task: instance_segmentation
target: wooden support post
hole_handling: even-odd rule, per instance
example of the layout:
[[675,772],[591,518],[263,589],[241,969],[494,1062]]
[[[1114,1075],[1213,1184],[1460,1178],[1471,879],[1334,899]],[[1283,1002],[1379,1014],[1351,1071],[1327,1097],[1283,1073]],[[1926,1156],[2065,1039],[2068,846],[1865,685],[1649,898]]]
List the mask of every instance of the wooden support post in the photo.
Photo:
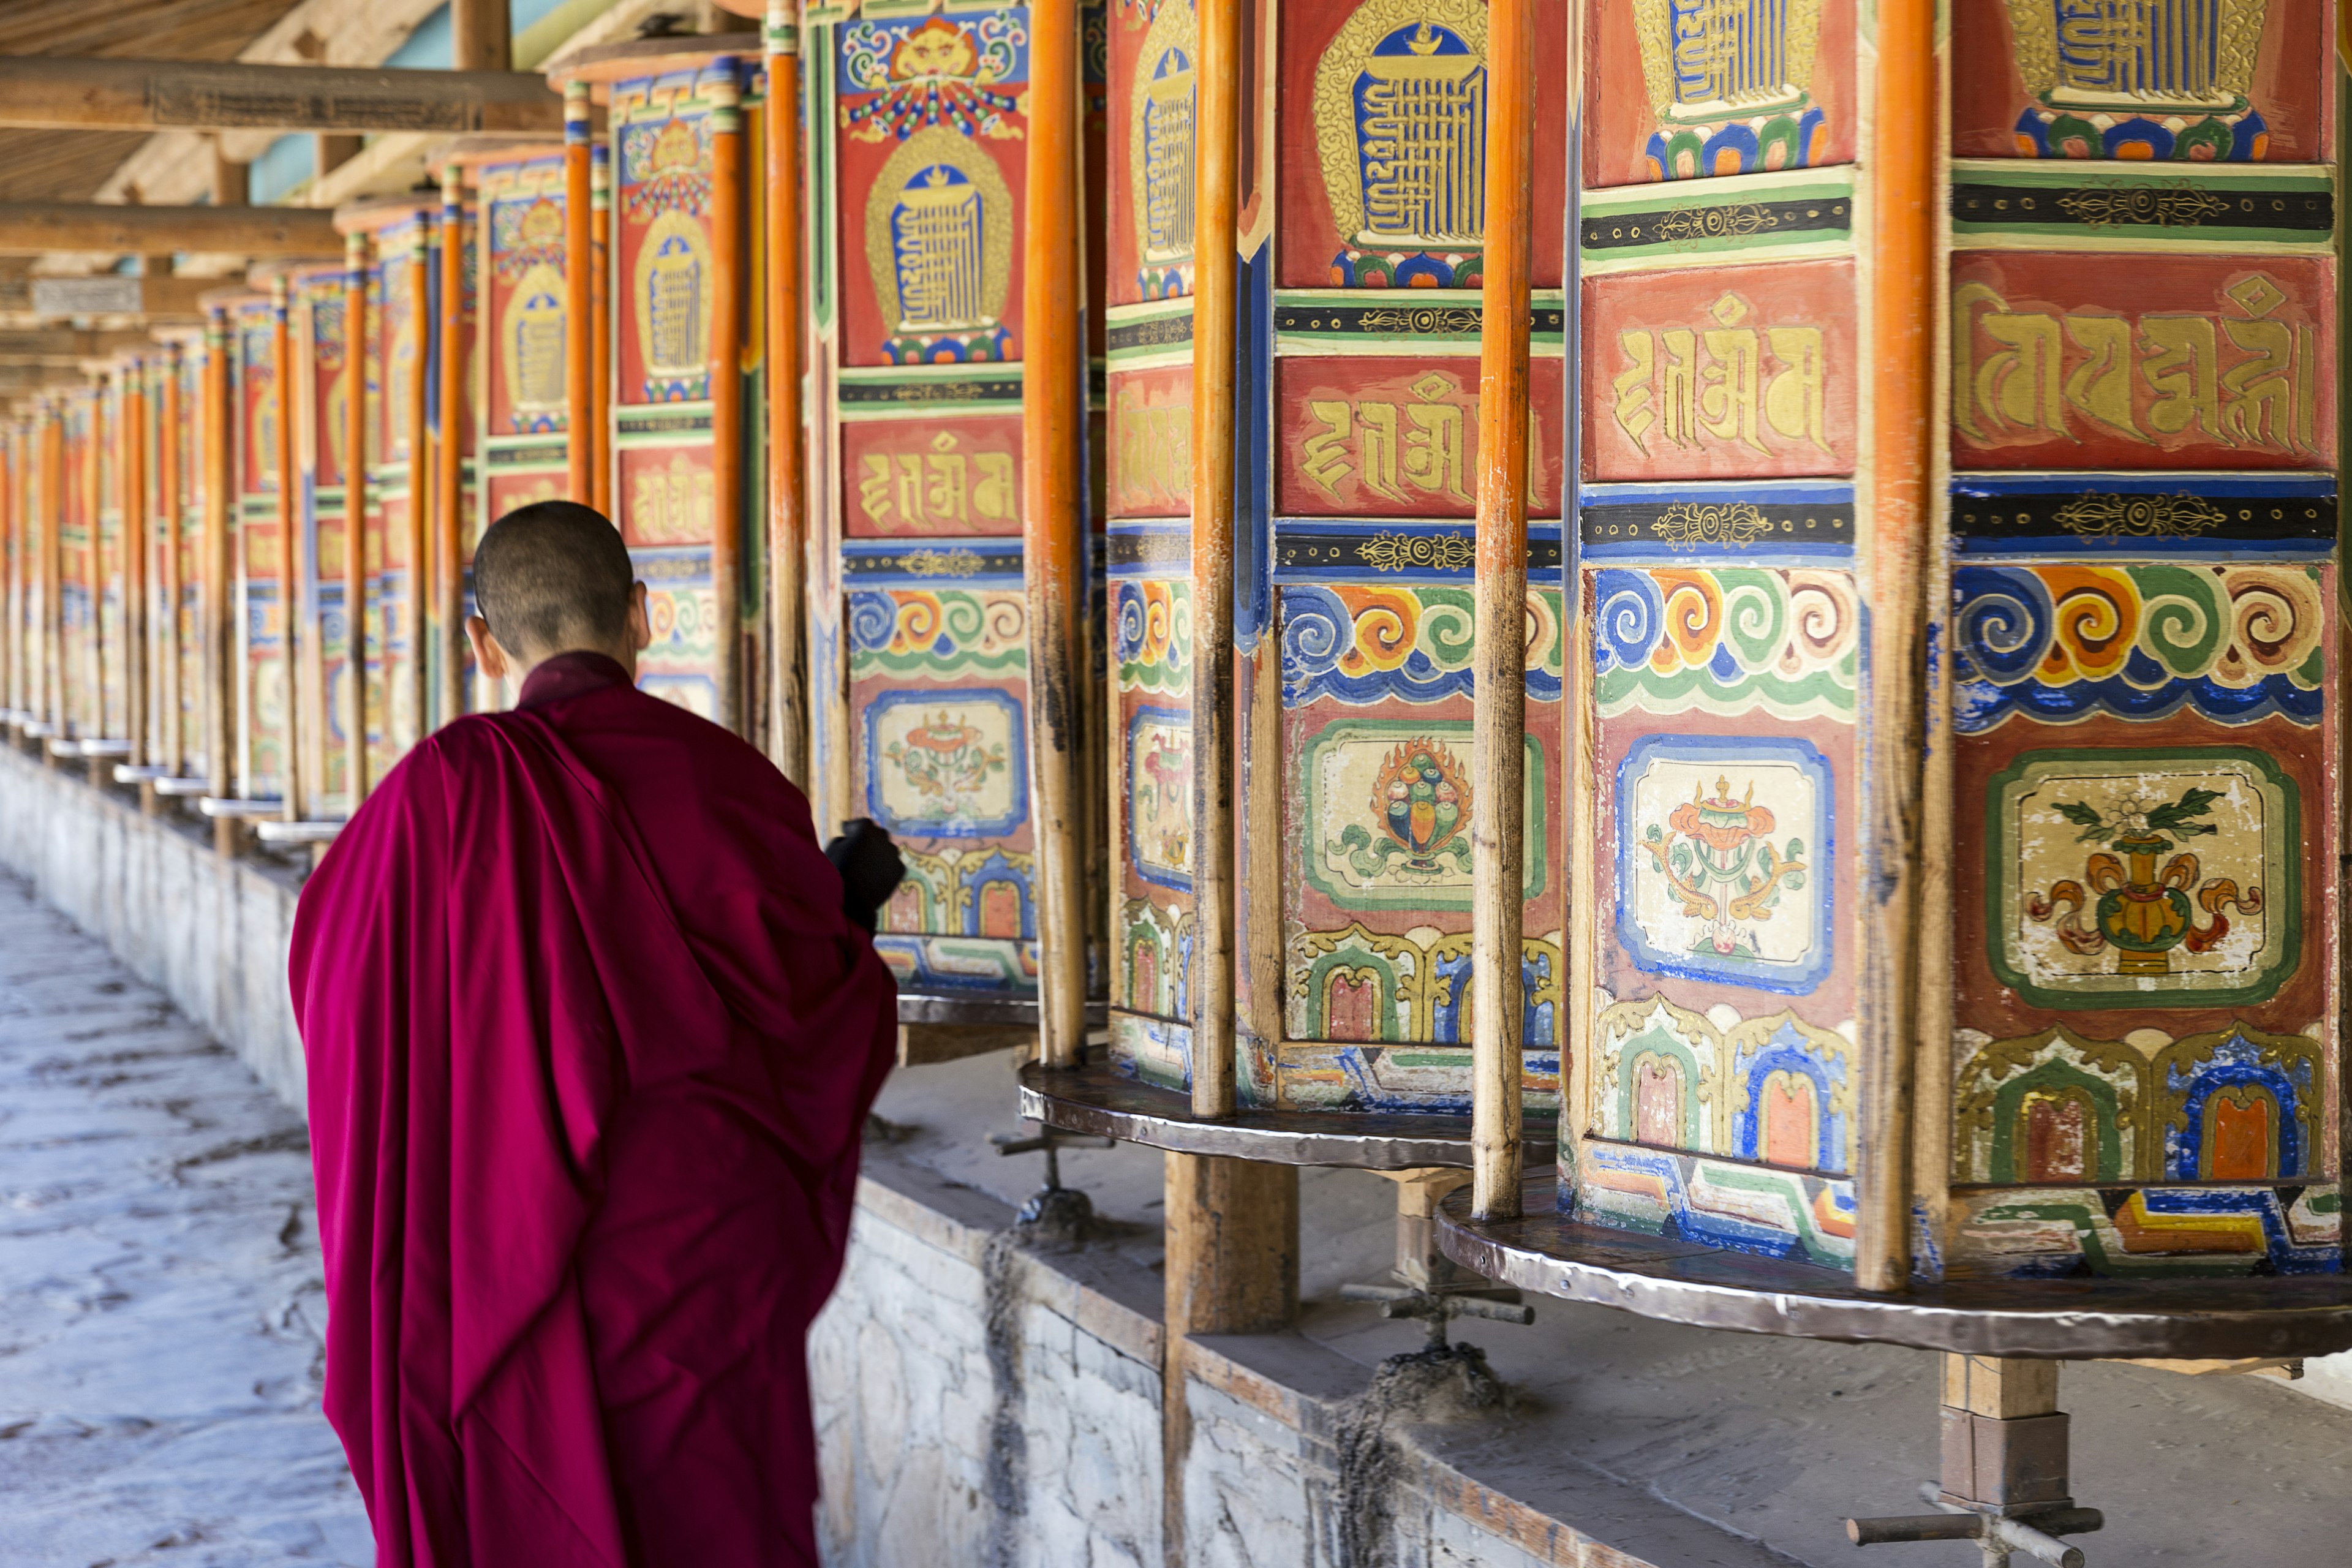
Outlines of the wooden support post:
[[66,407],[61,398],[44,401],[44,493],[42,586],[44,698],[40,705],[45,721],[56,736],[67,735],[70,721],[66,706],[62,605],[63,572],[62,533],[66,519]]
[[1947,1501],[2007,1511],[2070,1507],[2072,1503],[2068,1458],[2069,1418],[2058,1409],[2059,1362],[1995,1358],[1947,1353],[1942,1356],[1941,1489]]
[[[415,324],[416,363],[405,385],[407,403],[404,416],[409,437],[407,465],[409,503],[405,515],[406,591],[403,598],[403,635],[408,656],[404,682],[414,727],[411,743],[422,740],[431,728],[426,610],[431,588],[429,554],[433,523],[432,440],[426,426],[426,402],[434,319],[430,295],[434,222],[429,213],[419,213],[417,240],[409,251],[404,285],[409,292],[409,317]],[[397,711],[400,705],[387,698],[388,711]]]
[[771,624],[769,755],[780,771],[805,789],[810,786],[805,656],[807,564],[802,371],[803,328],[801,174],[802,153],[800,31],[797,0],[771,0],[765,17],[765,250],[766,254],[767,546]]
[[592,477],[597,466],[597,447],[602,432],[594,424],[592,377],[593,354],[590,336],[593,308],[591,282],[593,270],[589,221],[591,107],[589,83],[574,79],[564,87],[565,238],[566,318],[565,357],[568,443],[567,496],[573,500],[593,505]]
[[110,435],[106,405],[109,377],[102,373],[95,376],[90,389],[89,423],[81,454],[81,514],[86,540],[79,562],[87,622],[83,648],[82,700],[73,733],[76,740],[104,738],[107,689],[103,605],[105,573],[101,516],[101,500],[106,470],[105,447]]
[[1862,1100],[1858,1118],[1855,1284],[1865,1290],[1904,1289],[1910,1268],[1910,1110],[1917,1007],[1921,818],[1923,794],[1926,581],[1932,562],[1930,466],[1937,460],[1930,432],[1935,377],[1936,183],[1937,69],[1934,0],[1888,0],[1878,8],[1874,155],[1865,171],[1877,223],[1866,276],[1867,464],[1857,496],[1870,525],[1859,531],[1857,563],[1861,590],[1870,607],[1865,699],[1871,739],[1864,763],[1863,837],[1866,854],[1860,990]]
[[709,79],[712,163],[709,223],[715,285],[708,358],[712,437],[712,591],[719,623],[715,678],[714,719],[723,727],[741,735],[747,729],[741,697],[744,683],[741,595],[742,487],[741,482],[742,396],[741,354],[746,283],[744,155],[740,61],[730,55],[711,60]]
[[345,388],[343,473],[345,501],[343,578],[345,612],[346,667],[350,687],[346,735],[346,763],[350,811],[354,816],[371,788],[367,663],[367,633],[370,618],[367,591],[368,416],[365,386],[367,345],[370,340],[367,280],[369,237],[363,230],[347,235],[344,280]]
[[314,181],[321,179],[362,152],[363,138],[355,132],[314,132]]
[[205,730],[208,782],[212,795],[226,797],[235,787],[232,749],[236,710],[232,521],[232,447],[236,437],[228,363],[230,339],[226,310],[216,306],[208,311],[205,336],[202,458],[205,466],[201,574]]
[[1024,226],[1023,531],[1030,697],[1028,738],[1033,830],[1036,846],[1041,1060],[1052,1068],[1076,1067],[1083,1047],[1087,969],[1082,804],[1078,781],[1084,731],[1079,640],[1085,623],[1084,497],[1078,455],[1085,384],[1080,335],[1083,296],[1079,190],[1079,22],[1076,0],[1034,0],[1030,14],[1030,115],[1026,158],[1027,223]]
[[610,229],[611,216],[610,145],[600,141],[590,148],[589,250],[591,258],[590,312],[588,330],[590,378],[588,437],[594,452],[590,476],[589,503],[603,515],[618,522],[612,492],[614,479],[611,403],[614,392]]
[[463,541],[462,470],[467,382],[465,283],[466,237],[462,167],[453,162],[442,171],[437,389],[440,419],[434,446],[434,493],[430,616],[436,668],[434,721],[446,725],[465,712],[464,675],[467,647],[463,626]]
[[271,458],[276,486],[275,511],[280,629],[279,648],[285,702],[280,741],[280,795],[284,820],[302,821],[307,814],[302,767],[300,656],[307,597],[308,553],[295,502],[296,473],[293,434],[296,404],[288,279],[282,272],[271,279],[271,364],[277,409]]
[[23,532],[22,489],[25,477],[24,456],[17,422],[12,417],[0,429],[0,616],[5,619],[0,626],[0,705],[13,714],[21,709],[18,686],[21,603],[18,571]]
[[511,18],[508,0],[450,0],[452,41],[451,66],[460,72],[506,72],[511,70]]
[[184,353],[176,339],[166,345],[161,398],[157,506],[160,525],[161,574],[160,611],[163,618],[158,696],[161,710],[161,747],[155,760],[170,777],[179,777],[184,770],[184,704],[182,619],[184,598],[183,563],[184,481],[182,458],[187,412],[183,404]]
[[[1270,1332],[1286,1327],[1296,1319],[1298,1297],[1298,1169],[1228,1157],[1170,1153],[1164,1156],[1163,1503],[1165,1562],[1172,1568],[1187,1563],[1183,1536],[1183,1479],[1192,1431],[1187,1396],[1186,1347],[1190,1336]],[[1204,9],[1221,0],[1202,0]]]
[[1488,227],[1483,289],[1474,605],[1475,628],[1473,788],[1479,806],[1473,818],[1473,1208],[1480,1219],[1515,1218],[1520,1213],[1523,981],[1521,960],[1525,878],[1525,702],[1529,311],[1534,100],[1533,0],[1493,0],[1489,12],[1486,199]]
[[[79,131],[260,131],[330,132],[546,133],[556,130],[561,107],[541,77],[515,74],[501,67],[470,70],[400,69],[235,61],[0,56],[0,128]],[[504,14],[502,0],[488,0],[481,8]]]
[[121,460],[116,478],[119,497],[120,542],[122,558],[122,612],[124,735],[130,748],[123,760],[135,766],[147,761],[146,738],[149,648],[147,602],[152,541],[148,510],[146,363],[134,356],[121,374]]
[[1196,76],[1195,256],[1192,382],[1192,564],[1194,615],[1193,671],[1191,692],[1195,823],[1194,879],[1196,936],[1191,1055],[1192,1110],[1201,1117],[1229,1117],[1235,1107],[1236,850],[1234,751],[1234,634],[1235,381],[1237,369],[1238,270],[1235,239],[1240,168],[1241,0],[1198,0],[1199,60]]
[[224,140],[216,135],[210,139],[212,154],[211,205],[216,209],[239,208],[249,205],[250,163],[231,159],[226,152]]
[[287,207],[142,206],[123,205],[88,205],[57,202],[0,202],[0,255],[42,255],[58,251],[95,251],[117,254],[148,254],[160,248],[265,258],[306,256],[331,250],[336,238],[331,212]]

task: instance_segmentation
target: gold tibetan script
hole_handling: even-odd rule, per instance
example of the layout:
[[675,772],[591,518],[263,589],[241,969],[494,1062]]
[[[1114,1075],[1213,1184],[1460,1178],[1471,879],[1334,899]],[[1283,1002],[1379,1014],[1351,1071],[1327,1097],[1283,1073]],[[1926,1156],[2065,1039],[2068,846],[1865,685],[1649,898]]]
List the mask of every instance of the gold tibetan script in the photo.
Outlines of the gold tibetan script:
[[1481,0],[1366,0],[1339,29],[1318,63],[1312,102],[1319,163],[1337,226],[1351,244],[1380,249],[1480,245],[1484,236],[1486,10]]
[[709,469],[696,468],[685,456],[674,453],[665,469],[640,468],[631,473],[628,521],[633,537],[648,544],[700,542],[711,539],[714,510],[714,478]]
[[1632,328],[1617,333],[1624,368],[1612,380],[1614,420],[1637,449],[1648,454],[1653,440],[1687,448],[1717,444],[1743,447],[1761,455],[1771,451],[1766,434],[1829,452],[1825,428],[1826,358],[1823,329],[1807,324],[1748,327],[1749,303],[1727,291],[1708,310],[1709,327]]
[[1191,494],[1191,406],[1189,402],[1148,403],[1137,388],[1123,385],[1118,394],[1115,422],[1118,459],[1117,469],[1122,499],[1148,500],[1155,496],[1180,501]]
[[954,433],[941,432],[932,437],[926,451],[865,454],[863,459],[864,473],[858,481],[859,503],[866,518],[877,526],[888,524],[895,516],[898,527],[915,530],[935,525],[970,527],[975,522],[1014,522],[1016,497],[1014,458],[1007,452],[964,454]]
[[1790,111],[1807,102],[1820,29],[1821,0],[1633,0],[1633,13],[1646,86],[1654,113],[1669,123],[1701,123]]
[[1306,409],[1321,426],[1301,447],[1299,470],[1334,501],[1341,501],[1340,487],[1352,480],[1363,491],[1402,505],[1417,499],[1409,490],[1472,505],[1465,458],[1467,423],[1458,384],[1433,371],[1411,384],[1411,401],[1398,402],[1368,398],[1309,399]]
[[992,159],[954,131],[933,127],[909,137],[886,162],[867,200],[866,259],[890,334],[990,331],[1003,317],[1009,285],[1013,224],[1011,193]]
[[1141,80],[1133,102],[1129,139],[1129,189],[1136,194],[1136,236],[1139,255],[1145,264],[1165,266],[1190,260],[1193,247],[1194,145],[1196,18],[1191,0],[1163,0],[1142,46],[1139,65]]
[[2228,112],[2242,105],[2252,87],[2267,0],[2007,0],[2018,64],[2026,88],[2051,107],[2083,113]]
[[2085,420],[2126,440],[2153,445],[2168,437],[2202,439],[2235,447],[2316,453],[2319,347],[2315,327],[2272,318],[2289,297],[2263,274],[2252,273],[2220,291],[2227,314],[2152,312],[2134,318],[2100,311],[2015,310],[1997,290],[1979,281],[1958,286],[1951,302],[1952,403],[1957,431],[1979,446],[2011,438],[2080,440],[2075,420]]
[[509,401],[518,414],[533,415],[562,411],[566,396],[564,372],[565,331],[564,282],[559,269],[542,262],[529,268],[509,301],[504,330],[503,359]]

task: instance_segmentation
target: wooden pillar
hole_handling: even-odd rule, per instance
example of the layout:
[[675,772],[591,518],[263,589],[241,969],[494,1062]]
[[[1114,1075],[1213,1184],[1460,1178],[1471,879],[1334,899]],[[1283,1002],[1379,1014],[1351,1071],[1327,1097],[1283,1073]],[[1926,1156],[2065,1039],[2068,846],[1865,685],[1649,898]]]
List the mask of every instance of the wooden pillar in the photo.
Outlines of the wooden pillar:
[[797,0],[771,0],[764,32],[767,88],[764,115],[767,456],[767,554],[770,589],[771,699],[769,755],[780,771],[805,789],[810,785],[806,675],[807,531],[802,392],[803,322],[801,179],[802,153],[800,31]]
[[18,695],[18,650],[21,608],[19,594],[18,565],[23,532],[21,500],[24,462],[18,426],[12,416],[0,429],[0,706],[13,714],[21,709]]
[[1486,245],[1483,284],[1474,598],[1475,634],[1473,738],[1473,961],[1472,967],[1474,1209],[1481,1218],[1512,1218],[1520,1213],[1523,983],[1521,959],[1525,874],[1526,634],[1528,393],[1534,98],[1533,0],[1492,0],[1489,9],[1486,171]]
[[1079,438],[1085,415],[1081,331],[1083,291],[1079,190],[1079,26],[1077,0],[1034,0],[1030,9],[1030,68],[1024,268],[1023,525],[1030,697],[1028,722],[1032,824],[1035,845],[1041,1057],[1051,1067],[1076,1067],[1083,1046],[1087,971],[1082,804],[1077,794],[1084,718],[1080,663],[1086,584]]
[[[1187,1342],[1193,1335],[1270,1332],[1288,1325],[1297,1316],[1298,1291],[1298,1169],[1223,1156],[1164,1155],[1165,1287],[1163,1373],[1163,1508],[1166,1561],[1172,1568],[1188,1562],[1183,1541],[1183,1477],[1192,1436],[1185,1370]],[[1220,0],[1202,0],[1203,11]]]
[[1855,1283],[1864,1290],[1901,1290],[1909,1276],[1910,1104],[1917,998],[1918,884],[1925,734],[1926,579],[1931,567],[1929,468],[1937,457],[1929,437],[1935,374],[1936,145],[1937,88],[1934,0],[1890,0],[1878,8],[1874,153],[1864,168],[1875,216],[1864,320],[1868,455],[1856,501],[1874,521],[1859,532],[1857,562],[1862,594],[1869,605],[1866,701],[1871,742],[1864,753],[1863,826],[1874,874],[1864,882],[1860,988],[1861,1046]]
[[62,599],[63,575],[62,535],[66,516],[66,406],[62,399],[44,400],[44,502],[41,597],[43,651],[43,679],[42,718],[54,735],[63,737],[68,731],[64,670]]
[[611,404],[614,392],[613,353],[614,313],[610,296],[611,148],[601,142],[591,148],[589,233],[591,259],[590,315],[588,325],[591,418],[587,434],[593,443],[595,457],[590,476],[589,503],[606,517],[617,520],[612,491],[614,475],[611,447]]
[[272,373],[277,408],[271,459],[276,486],[275,522],[279,581],[280,656],[286,698],[280,734],[280,794],[283,817],[289,822],[304,820],[307,805],[301,763],[300,647],[307,607],[308,552],[295,501],[296,471],[293,430],[297,402],[291,344],[289,279],[282,272],[271,279]]
[[565,361],[569,466],[566,494],[572,500],[593,505],[593,478],[599,465],[597,449],[604,431],[595,420],[591,324],[594,317],[592,280],[594,268],[589,219],[591,202],[590,160],[591,110],[588,82],[574,79],[565,84],[565,274],[566,278]]
[[1195,604],[1191,722],[1194,772],[1194,884],[1196,925],[1191,1056],[1192,1109],[1200,1117],[1228,1117],[1235,1106],[1236,844],[1234,788],[1235,418],[1238,260],[1235,244],[1241,146],[1241,0],[1196,0],[1199,34],[1195,150],[1195,266],[1192,376],[1192,576]]
[[101,502],[106,464],[104,448],[110,433],[107,412],[108,378],[102,372],[90,387],[89,421],[81,454],[81,510],[85,536],[80,565],[88,627],[82,648],[85,676],[73,738],[86,740],[105,737],[106,679],[102,605],[105,574],[102,543]]
[[184,770],[184,661],[182,655],[184,478],[181,455],[187,414],[183,403],[184,352],[176,339],[166,345],[159,424],[157,506],[160,527],[161,580],[159,607],[163,621],[157,699],[162,715],[160,750],[154,760],[172,777],[179,777]]
[[465,276],[466,243],[462,166],[452,163],[442,173],[440,310],[437,361],[440,422],[435,443],[431,613],[437,672],[434,717],[443,724],[465,712],[464,681],[467,645],[463,626],[462,468],[467,388]]
[[313,134],[314,151],[314,183],[348,162],[362,151],[364,139],[360,134],[345,132],[318,132]]
[[367,667],[367,635],[369,621],[367,553],[368,426],[366,387],[366,348],[370,339],[367,279],[370,243],[364,231],[347,235],[344,280],[345,374],[344,445],[345,532],[343,572],[346,636],[346,668],[350,679],[346,766],[351,812],[354,815],[371,787]]
[[233,740],[236,719],[236,671],[232,523],[232,444],[236,438],[228,363],[230,338],[226,310],[215,306],[208,311],[205,336],[202,458],[205,466],[201,576],[205,730],[208,785],[213,795],[226,797],[234,789]]
[[511,69],[511,18],[508,0],[450,0],[452,37],[451,69],[462,71],[507,71]]
[[148,592],[152,539],[147,491],[148,433],[145,360],[134,356],[121,374],[121,462],[117,477],[123,574],[122,624],[125,739],[131,748],[123,760],[135,766],[147,761],[146,734],[149,679]]
[[739,62],[730,56],[711,61],[710,113],[712,171],[709,220],[715,286],[708,353],[712,438],[711,582],[719,628],[715,669],[715,721],[738,734],[744,733],[740,566],[742,530],[742,382],[740,359],[746,285],[744,154]]
[[434,489],[431,479],[434,444],[426,426],[426,397],[435,324],[431,303],[433,218],[429,213],[419,213],[417,239],[409,252],[404,286],[408,289],[410,320],[415,323],[415,363],[405,386],[407,400],[404,416],[409,436],[408,471],[409,503],[405,516],[407,590],[403,599],[403,633],[409,654],[404,674],[417,741],[430,732],[427,603],[431,590],[430,552]]

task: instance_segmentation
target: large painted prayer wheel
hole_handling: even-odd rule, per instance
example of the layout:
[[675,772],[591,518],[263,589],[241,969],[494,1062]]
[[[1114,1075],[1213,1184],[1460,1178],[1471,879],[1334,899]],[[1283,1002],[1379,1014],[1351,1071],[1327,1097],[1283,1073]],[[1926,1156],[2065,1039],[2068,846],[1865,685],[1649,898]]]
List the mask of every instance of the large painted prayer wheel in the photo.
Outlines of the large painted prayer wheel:
[[1448,1251],[1509,1282],[1696,1322],[2025,1357],[2315,1353],[2352,1342],[2352,1294],[2343,1283],[2337,331],[2336,73],[2324,7],[2294,0],[2137,7],[2090,28],[2047,5],[1964,0],[1940,44],[1928,5],[1654,7],[1588,0],[1570,54],[1582,100],[1570,363],[1581,365],[1570,710],[1570,1061],[1559,1167],[1528,1182],[1525,1220],[1506,1202],[1451,1211]]
[[205,534],[210,466],[205,459],[210,444],[226,437],[214,428],[205,394],[207,336],[202,329],[176,328],[155,334],[169,348],[159,377],[165,389],[159,405],[157,516],[161,520],[155,593],[164,672],[154,707],[157,721],[155,759],[168,779],[201,779],[207,752],[204,637],[205,605]]
[[359,716],[352,704],[351,630],[364,624],[366,605],[347,604],[346,552],[353,546],[349,501],[355,475],[362,489],[364,519],[365,463],[350,451],[350,399],[365,389],[350,351],[348,270],[341,264],[291,268],[287,276],[294,358],[293,439],[298,495],[291,565],[297,588],[291,602],[300,621],[295,676],[304,816],[323,819],[345,817],[352,808],[350,733]]
[[483,471],[468,542],[495,520],[520,506],[564,497],[570,416],[566,397],[567,323],[564,169],[562,147],[524,146],[470,159],[480,309],[477,353],[481,366],[477,436]]
[[[1283,7],[1263,37],[1242,173],[1233,604],[1198,604],[1191,582],[1192,488],[1196,11],[1184,0],[1112,7],[1110,42],[1108,478],[1116,699],[1111,1058],[1124,1072],[1174,1089],[1190,1084],[1195,848],[1192,649],[1203,615],[1230,616],[1236,661],[1239,1089],[1244,1104],[1301,1110],[1466,1113],[1470,1103],[1471,837],[1489,802],[1471,772],[1472,540],[1476,483],[1480,284],[1484,276],[1487,17],[1484,5],[1334,0]],[[1559,245],[1565,106],[1555,95],[1536,130],[1535,364],[1532,374],[1527,745],[1523,1070],[1529,1104],[1548,1113],[1559,1071],[1566,892],[1559,708],[1563,646],[1558,524],[1563,485]],[[1561,53],[1562,23],[1549,10],[1538,47]]]
[[246,800],[281,800],[286,784],[285,731],[289,699],[282,657],[284,558],[278,526],[278,485],[276,458],[280,403],[273,345],[275,314],[268,295],[241,295],[229,303],[233,420],[234,574],[236,617],[234,657],[237,673],[233,751],[234,795]]
[[[1024,1026],[1036,1016],[1039,857],[1029,729],[1036,722],[1024,574],[1023,388],[1028,338],[1024,305],[1032,16],[1025,5],[950,5],[922,13],[829,5],[804,13],[808,252],[810,787],[821,832],[850,817],[868,816],[890,830],[908,863],[908,877],[881,914],[877,945],[899,983],[902,1020]],[[1100,514],[1079,498],[1081,530],[1091,535]]]
[[735,39],[678,38],[597,47],[572,58],[557,80],[588,85],[607,111],[611,186],[606,285],[611,379],[601,386],[612,510],[647,593],[654,642],[639,659],[640,688],[745,732],[744,671],[757,666],[758,628],[747,616],[745,548],[742,343],[748,290],[743,216],[745,153],[743,99],[759,47],[756,35]]

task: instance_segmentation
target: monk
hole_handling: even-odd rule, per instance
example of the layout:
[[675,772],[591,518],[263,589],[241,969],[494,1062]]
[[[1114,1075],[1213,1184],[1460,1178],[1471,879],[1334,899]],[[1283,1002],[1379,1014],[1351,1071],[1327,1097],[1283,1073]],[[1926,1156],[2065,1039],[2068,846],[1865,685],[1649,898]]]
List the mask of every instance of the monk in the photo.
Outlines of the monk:
[[468,632],[483,673],[520,680],[516,710],[457,719],[412,749],[344,828],[303,890],[291,942],[291,995],[304,1046],[328,1300],[324,1403],[369,1508],[383,1568],[706,1568],[814,1563],[816,1470],[803,1338],[842,1267],[863,1121],[893,1055],[896,990],[866,932],[898,874],[897,853],[870,824],[847,852],[858,908],[816,841],[805,797],[737,736],[635,689],[635,655],[649,644],[645,590],[612,523],[583,505],[551,501],[511,512],[482,536]]

